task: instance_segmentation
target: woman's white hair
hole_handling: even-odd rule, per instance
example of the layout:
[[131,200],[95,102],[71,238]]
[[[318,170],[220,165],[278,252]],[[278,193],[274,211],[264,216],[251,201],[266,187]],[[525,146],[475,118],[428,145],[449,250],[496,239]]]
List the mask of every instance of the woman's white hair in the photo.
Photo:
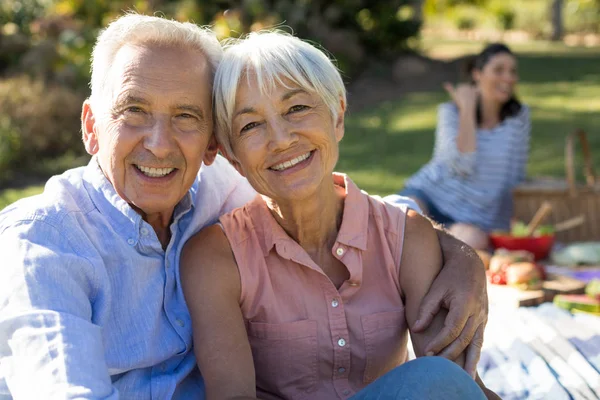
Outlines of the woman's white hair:
[[206,56],[211,67],[212,77],[215,72],[223,54],[222,48],[211,28],[203,27],[187,22],[179,22],[155,16],[148,16],[132,13],[128,13],[109,24],[100,34],[97,40],[92,53],[91,84],[91,94],[90,101],[97,104],[101,103],[110,68],[119,49],[128,44],[139,45],[177,46],[184,49],[199,50]]
[[309,92],[313,92],[320,96],[330,111],[333,119],[337,118],[340,107],[340,101],[346,102],[346,91],[340,72],[325,53],[312,45],[281,30],[264,30],[251,33],[241,39],[231,39],[225,42],[223,58],[217,69],[214,82],[213,101],[217,138],[229,158],[236,159],[231,147],[230,139],[236,95],[240,79],[254,77],[262,94],[268,93],[274,89],[275,85],[286,85],[286,81],[294,84]]

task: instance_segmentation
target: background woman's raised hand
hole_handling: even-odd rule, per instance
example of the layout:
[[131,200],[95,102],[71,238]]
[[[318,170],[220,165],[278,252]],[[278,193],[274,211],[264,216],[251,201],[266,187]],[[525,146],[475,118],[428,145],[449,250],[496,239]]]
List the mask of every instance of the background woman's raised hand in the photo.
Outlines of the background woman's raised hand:
[[461,83],[456,86],[450,83],[446,82],[443,86],[450,96],[452,100],[457,106],[461,111],[468,110],[475,110],[478,94],[478,90],[476,86],[472,84],[468,83]]

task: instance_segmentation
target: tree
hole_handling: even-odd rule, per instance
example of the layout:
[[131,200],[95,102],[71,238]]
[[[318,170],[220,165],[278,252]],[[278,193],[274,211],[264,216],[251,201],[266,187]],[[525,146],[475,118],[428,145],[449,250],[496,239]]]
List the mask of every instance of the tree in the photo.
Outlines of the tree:
[[562,39],[563,35],[563,10],[564,0],[553,0],[552,5],[551,12],[552,32],[551,36],[551,40],[558,41]]

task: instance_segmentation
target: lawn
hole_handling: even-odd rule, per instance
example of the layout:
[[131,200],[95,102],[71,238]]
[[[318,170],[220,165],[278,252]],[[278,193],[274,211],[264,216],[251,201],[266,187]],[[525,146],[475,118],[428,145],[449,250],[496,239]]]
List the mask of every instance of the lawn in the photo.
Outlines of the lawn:
[[[600,157],[600,80],[600,49],[572,48],[559,44],[544,42],[535,42],[511,46],[518,54],[521,80],[518,87],[518,94],[522,101],[530,106],[532,115],[532,140],[528,175],[564,176],[564,145],[566,135],[578,126],[587,131],[596,166]],[[441,90],[433,93],[413,93],[397,101],[384,102],[373,108],[348,116],[346,120],[346,134],[342,143],[338,170],[346,172],[365,190],[373,194],[388,194],[402,187],[404,180],[429,160],[433,146],[437,104],[447,100],[447,95]],[[424,41],[424,52],[437,56],[452,57],[481,49],[482,44],[453,41]]]
[[[564,176],[564,137],[575,128],[580,127],[587,131],[596,163],[599,169],[600,149],[600,67],[600,49],[573,48],[560,44],[544,42],[529,42],[511,46],[519,55],[519,64],[521,79],[518,90],[521,100],[530,106],[532,114],[532,147],[528,169],[528,175],[543,175]],[[416,93],[407,95],[397,101],[385,102],[366,110],[346,116],[346,134],[341,144],[340,161],[336,170],[348,173],[362,188],[373,194],[389,194],[401,188],[405,179],[413,173],[429,159],[433,145],[437,105],[448,98],[442,90],[431,93]],[[425,53],[438,57],[452,57],[480,50],[482,43],[472,42],[425,39],[422,46]],[[34,186],[19,190],[0,191],[0,209],[18,198],[40,192],[43,186]]]

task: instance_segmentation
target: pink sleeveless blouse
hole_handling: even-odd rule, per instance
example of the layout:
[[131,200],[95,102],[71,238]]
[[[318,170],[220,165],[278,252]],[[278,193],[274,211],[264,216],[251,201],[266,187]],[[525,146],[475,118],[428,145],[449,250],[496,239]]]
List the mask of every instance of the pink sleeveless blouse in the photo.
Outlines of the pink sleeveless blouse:
[[332,254],[347,267],[350,277],[338,290],[320,268],[298,244],[290,238],[272,216],[261,196],[257,196],[252,202],[221,217],[220,221],[232,248],[239,270],[241,281],[240,304],[246,324],[256,372],[257,393],[260,399],[318,400],[347,399],[386,372],[406,361],[408,332],[403,299],[399,281],[399,270],[403,244],[406,209],[386,203],[359,190],[351,180],[342,174],[334,174],[334,182],[346,190],[342,224]]

